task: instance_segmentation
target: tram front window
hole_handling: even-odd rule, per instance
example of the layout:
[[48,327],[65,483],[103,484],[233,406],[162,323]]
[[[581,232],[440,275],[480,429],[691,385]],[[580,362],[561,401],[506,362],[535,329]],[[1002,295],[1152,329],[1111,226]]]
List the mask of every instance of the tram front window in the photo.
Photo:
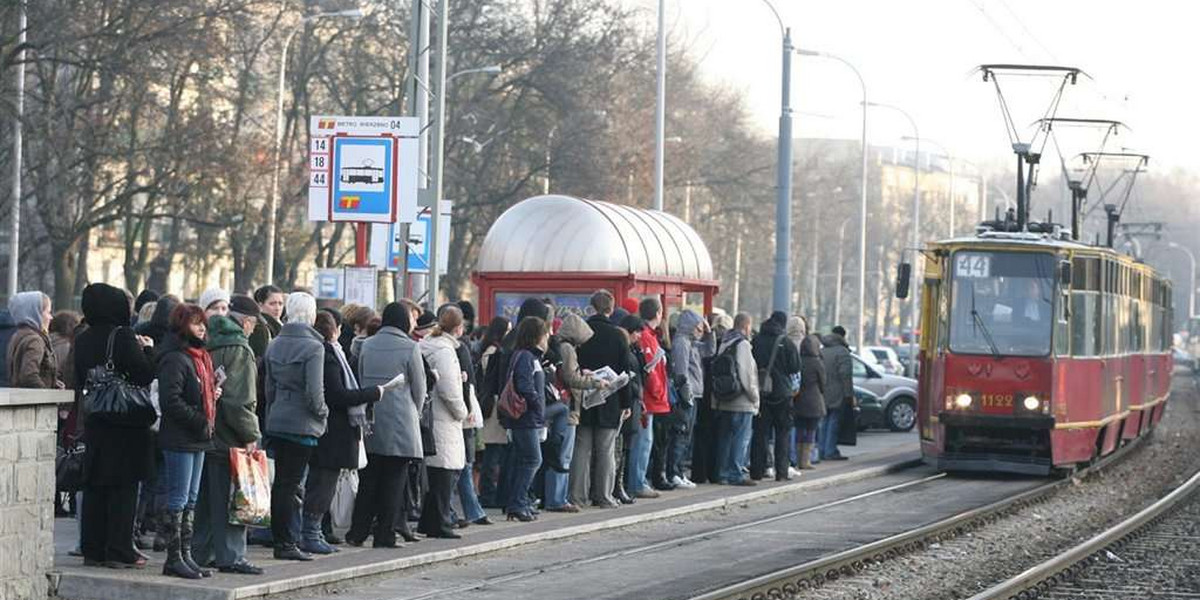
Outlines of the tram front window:
[[955,253],[951,263],[952,291],[952,306],[949,336],[950,350],[957,353],[1032,356],[1044,356],[1050,353],[1053,327],[1054,268],[1055,260],[1053,255],[1042,253],[960,251]]

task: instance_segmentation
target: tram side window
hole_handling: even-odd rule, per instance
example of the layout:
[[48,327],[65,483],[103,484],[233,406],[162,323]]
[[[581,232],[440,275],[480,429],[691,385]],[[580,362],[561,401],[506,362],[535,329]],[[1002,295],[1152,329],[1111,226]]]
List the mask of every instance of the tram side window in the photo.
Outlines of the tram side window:
[[1071,296],[1071,325],[1072,355],[1086,357],[1100,355],[1102,342],[1101,315],[1101,262],[1098,258],[1088,257],[1074,257],[1073,262],[1073,270],[1075,274]]

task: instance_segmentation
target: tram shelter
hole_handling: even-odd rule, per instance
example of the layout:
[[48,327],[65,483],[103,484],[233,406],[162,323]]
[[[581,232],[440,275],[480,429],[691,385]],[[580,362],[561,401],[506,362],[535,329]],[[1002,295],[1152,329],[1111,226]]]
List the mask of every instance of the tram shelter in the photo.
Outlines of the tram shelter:
[[590,315],[589,299],[593,292],[602,288],[612,291],[619,305],[622,299],[658,296],[667,309],[684,305],[686,294],[702,294],[705,314],[711,314],[719,284],[714,278],[711,257],[699,235],[682,220],[663,212],[561,195],[544,195],[525,199],[504,212],[490,228],[481,248],[477,270],[472,278],[479,290],[479,322],[484,325],[494,315],[514,319],[521,304],[528,297],[551,298],[560,313],[567,311]]

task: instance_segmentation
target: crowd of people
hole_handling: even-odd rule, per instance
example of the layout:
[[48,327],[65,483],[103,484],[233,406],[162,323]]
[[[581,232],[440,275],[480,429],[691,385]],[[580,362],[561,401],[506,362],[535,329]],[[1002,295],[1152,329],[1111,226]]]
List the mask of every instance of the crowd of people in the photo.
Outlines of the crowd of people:
[[[757,328],[749,314],[703,316],[686,309],[668,319],[658,298],[617,300],[607,289],[593,293],[587,318],[535,297],[524,300],[514,321],[500,316],[477,328],[474,307],[465,300],[428,309],[405,298],[378,312],[360,305],[321,308],[310,293],[263,286],[250,295],[207,289],[193,302],[147,290],[137,295],[99,282],[82,290],[81,314],[53,310],[48,295],[34,291],[16,294],[0,314],[1,386],[75,390],[75,404],[60,411],[60,453],[82,455],[81,489],[62,489],[55,510],[75,514],[81,524],[78,549],[86,566],[141,569],[149,562],[144,550],[165,552],[163,574],[190,579],[209,577],[213,571],[252,575],[264,572],[247,559],[247,543],[269,545],[276,559],[306,561],[348,545],[393,548],[425,538],[459,538],[464,527],[492,525],[487,508],[500,509],[505,520],[533,522],[541,511],[574,513],[586,508],[611,509],[702,483],[750,486],[765,478],[786,481],[823,460],[843,460],[836,446],[842,404],[854,402],[850,352],[841,327],[821,338],[803,317],[776,312]],[[262,448],[271,459],[270,527],[250,528],[231,523],[231,451]],[[87,392],[98,366],[149,392],[159,416],[148,426],[118,423],[89,412]],[[334,499],[349,472],[358,478],[347,531],[340,538],[330,515]]]

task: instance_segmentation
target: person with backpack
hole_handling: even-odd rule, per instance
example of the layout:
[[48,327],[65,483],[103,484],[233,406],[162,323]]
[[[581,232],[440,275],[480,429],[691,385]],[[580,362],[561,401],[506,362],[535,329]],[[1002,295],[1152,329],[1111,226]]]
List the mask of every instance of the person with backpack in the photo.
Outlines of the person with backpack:
[[765,476],[768,465],[768,440],[773,439],[773,459],[774,477],[776,481],[790,480],[790,430],[792,426],[792,399],[797,390],[793,389],[793,375],[799,373],[801,368],[799,352],[786,336],[787,314],[777,311],[770,316],[752,342],[753,355],[758,368],[762,404],[759,415],[755,417],[752,437],[750,475],[753,480],[760,480]]
[[717,449],[716,466],[719,483],[730,485],[753,486],[757,483],[745,474],[746,453],[751,437],[753,417],[759,412],[760,398],[757,371],[749,339],[752,329],[752,318],[747,313],[739,313],[733,320],[732,328],[725,333],[712,363],[712,393],[717,413]]
[[[617,472],[614,443],[623,420],[629,417],[633,399],[627,386],[610,395],[596,406],[582,408],[576,432],[576,443],[572,459],[569,496],[572,504],[581,505],[589,502],[596,507],[613,508],[619,506],[612,495]],[[615,306],[615,298],[610,291],[602,289],[591,295],[590,304],[595,312],[586,322],[593,331],[592,337],[578,347],[579,368],[595,371],[609,366],[618,375],[629,370],[629,344],[627,335],[610,320]]]

